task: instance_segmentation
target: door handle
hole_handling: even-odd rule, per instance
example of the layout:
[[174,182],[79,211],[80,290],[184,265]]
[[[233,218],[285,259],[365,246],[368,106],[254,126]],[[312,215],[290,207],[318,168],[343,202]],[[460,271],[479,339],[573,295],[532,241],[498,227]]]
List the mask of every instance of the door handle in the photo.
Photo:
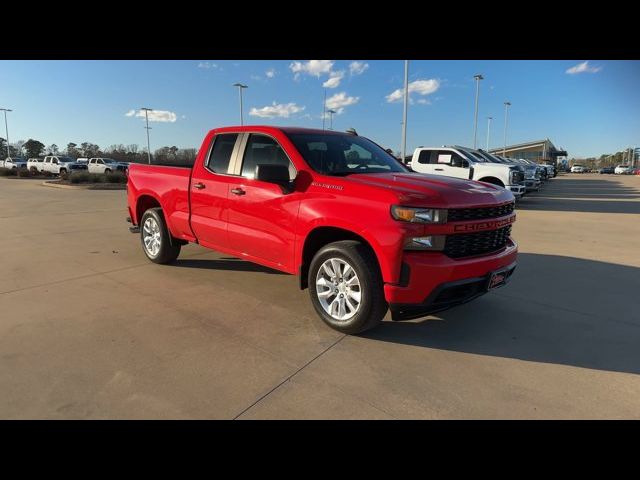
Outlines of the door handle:
[[193,185],[194,187],[195,188],[200,190],[206,188],[205,184],[198,182]]
[[444,171],[444,169],[440,168],[436,168],[433,170],[438,171]]
[[241,195],[245,195],[247,193],[241,188],[235,188],[231,190],[231,193],[241,196]]

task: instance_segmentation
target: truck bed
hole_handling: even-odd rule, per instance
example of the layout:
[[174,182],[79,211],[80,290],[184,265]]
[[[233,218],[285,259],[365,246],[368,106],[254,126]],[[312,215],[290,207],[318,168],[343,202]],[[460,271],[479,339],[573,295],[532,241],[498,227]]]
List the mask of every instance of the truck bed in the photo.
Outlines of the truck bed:
[[145,196],[149,196],[149,201],[157,201],[165,207],[165,218],[168,228],[175,237],[191,241],[195,240],[189,221],[189,192],[192,169],[184,164],[172,166],[164,165],[130,164],[128,176],[128,199],[130,215],[134,225],[139,225],[139,212],[134,211],[135,207],[135,199]]

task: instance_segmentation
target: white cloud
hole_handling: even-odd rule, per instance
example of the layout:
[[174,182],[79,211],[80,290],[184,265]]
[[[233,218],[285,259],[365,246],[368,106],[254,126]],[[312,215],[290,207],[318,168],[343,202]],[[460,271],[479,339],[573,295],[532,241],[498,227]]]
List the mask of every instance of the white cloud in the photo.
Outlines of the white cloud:
[[252,107],[248,115],[264,118],[274,118],[278,117],[283,118],[287,118],[291,115],[302,111],[306,108],[303,106],[299,106],[294,103],[282,104],[278,104],[274,101],[272,105],[271,105],[260,108]]
[[352,76],[355,75],[359,75],[363,73],[369,68],[369,64],[367,63],[357,61],[353,61],[349,66],[350,73]]
[[274,78],[277,72],[275,72],[277,71],[273,68],[266,70],[265,74],[267,78]]
[[299,78],[299,75],[303,73],[314,76],[319,77],[324,74],[329,74],[331,71],[335,61],[329,60],[310,60],[306,62],[302,62],[294,61],[288,66],[295,75],[294,78]]
[[345,107],[358,103],[360,97],[347,96],[346,92],[342,92],[334,95],[330,97],[326,100],[326,108],[328,109],[335,110],[337,114],[343,113]]
[[331,73],[330,71],[329,79],[328,79],[323,83],[323,87],[328,88],[335,88],[339,86],[341,81],[344,77],[346,72],[342,71],[332,71]]
[[[440,82],[436,79],[430,79],[426,80],[417,80],[409,83],[408,89],[409,91],[409,97],[413,93],[424,96],[434,93],[440,88]],[[399,101],[403,99],[404,93],[403,88],[398,88],[386,97],[387,102],[391,103]]]
[[207,62],[199,62],[198,64],[198,68],[209,69],[213,69],[218,68],[218,65],[214,63],[206,61]]
[[567,75],[568,74],[591,73],[596,73],[602,70],[602,66],[590,66],[588,61],[585,61],[574,66],[566,70]]
[[418,104],[429,105],[431,104],[431,101],[423,98],[424,99],[418,99],[417,102]]
[[[168,111],[158,110],[152,110],[148,112],[148,118],[150,122],[168,122],[172,123],[176,122],[177,118],[176,113]],[[124,116],[131,117],[136,117],[145,118],[145,110],[136,110],[131,109]]]

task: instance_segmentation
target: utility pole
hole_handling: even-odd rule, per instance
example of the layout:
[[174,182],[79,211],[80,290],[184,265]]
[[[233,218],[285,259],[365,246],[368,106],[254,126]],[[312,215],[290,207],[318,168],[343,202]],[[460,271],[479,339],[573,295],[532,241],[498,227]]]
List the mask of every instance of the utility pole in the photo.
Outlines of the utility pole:
[[240,83],[236,83],[232,86],[237,87],[238,87],[239,91],[240,114],[240,124],[242,127],[243,123],[243,97],[242,90],[248,88],[248,86]]
[[148,124],[148,112],[153,110],[149,108],[144,107],[140,109],[144,111],[145,111],[145,116],[146,124],[145,128],[147,133],[148,156],[148,164],[151,164],[150,146],[150,142],[149,131],[151,128]]
[[408,98],[408,81],[409,61],[405,59],[404,80],[404,101],[403,112],[402,133],[401,156],[401,160],[404,164],[406,153],[406,144],[407,122]]
[[480,81],[484,79],[484,78],[481,74],[477,74],[473,77],[476,81],[476,94],[475,101],[474,124],[473,148],[476,149],[477,147],[477,119],[478,113],[479,93],[479,89]]
[[326,88],[324,88],[323,99],[322,118],[323,122],[322,125],[322,129],[325,130],[325,126],[326,114],[327,113],[326,108]]
[[0,111],[4,111],[5,127],[6,132],[7,152],[7,158],[11,157],[10,156],[9,138],[8,129],[7,116],[7,112],[12,112],[12,109],[0,108]]
[[487,117],[488,122],[487,131],[486,147],[486,151],[490,150],[489,149],[490,131],[491,120],[494,118],[492,117]]
[[333,130],[332,124],[333,120],[333,115],[337,112],[334,110],[331,109],[327,110],[327,112],[330,116],[330,123],[329,130]]
[[508,113],[508,107],[512,105],[511,104],[508,100],[504,102],[505,108],[505,114],[504,135],[504,139],[503,156],[506,156],[507,133]]

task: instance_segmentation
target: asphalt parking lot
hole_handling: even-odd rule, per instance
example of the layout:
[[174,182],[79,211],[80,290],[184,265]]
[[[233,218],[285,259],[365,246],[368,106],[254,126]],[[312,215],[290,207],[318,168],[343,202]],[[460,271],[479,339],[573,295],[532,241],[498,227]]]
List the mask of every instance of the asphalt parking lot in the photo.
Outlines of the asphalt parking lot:
[[473,302],[419,321],[389,322],[361,337],[346,337],[326,327],[313,311],[306,292],[298,291],[296,278],[189,245],[174,266],[159,266],[146,261],[138,237],[127,232],[125,191],[54,190],[32,180],[0,178],[0,418],[209,418],[213,419],[322,418],[481,418],[640,418],[640,177],[566,173],[522,200],[513,234],[520,247],[519,265],[510,284]]

